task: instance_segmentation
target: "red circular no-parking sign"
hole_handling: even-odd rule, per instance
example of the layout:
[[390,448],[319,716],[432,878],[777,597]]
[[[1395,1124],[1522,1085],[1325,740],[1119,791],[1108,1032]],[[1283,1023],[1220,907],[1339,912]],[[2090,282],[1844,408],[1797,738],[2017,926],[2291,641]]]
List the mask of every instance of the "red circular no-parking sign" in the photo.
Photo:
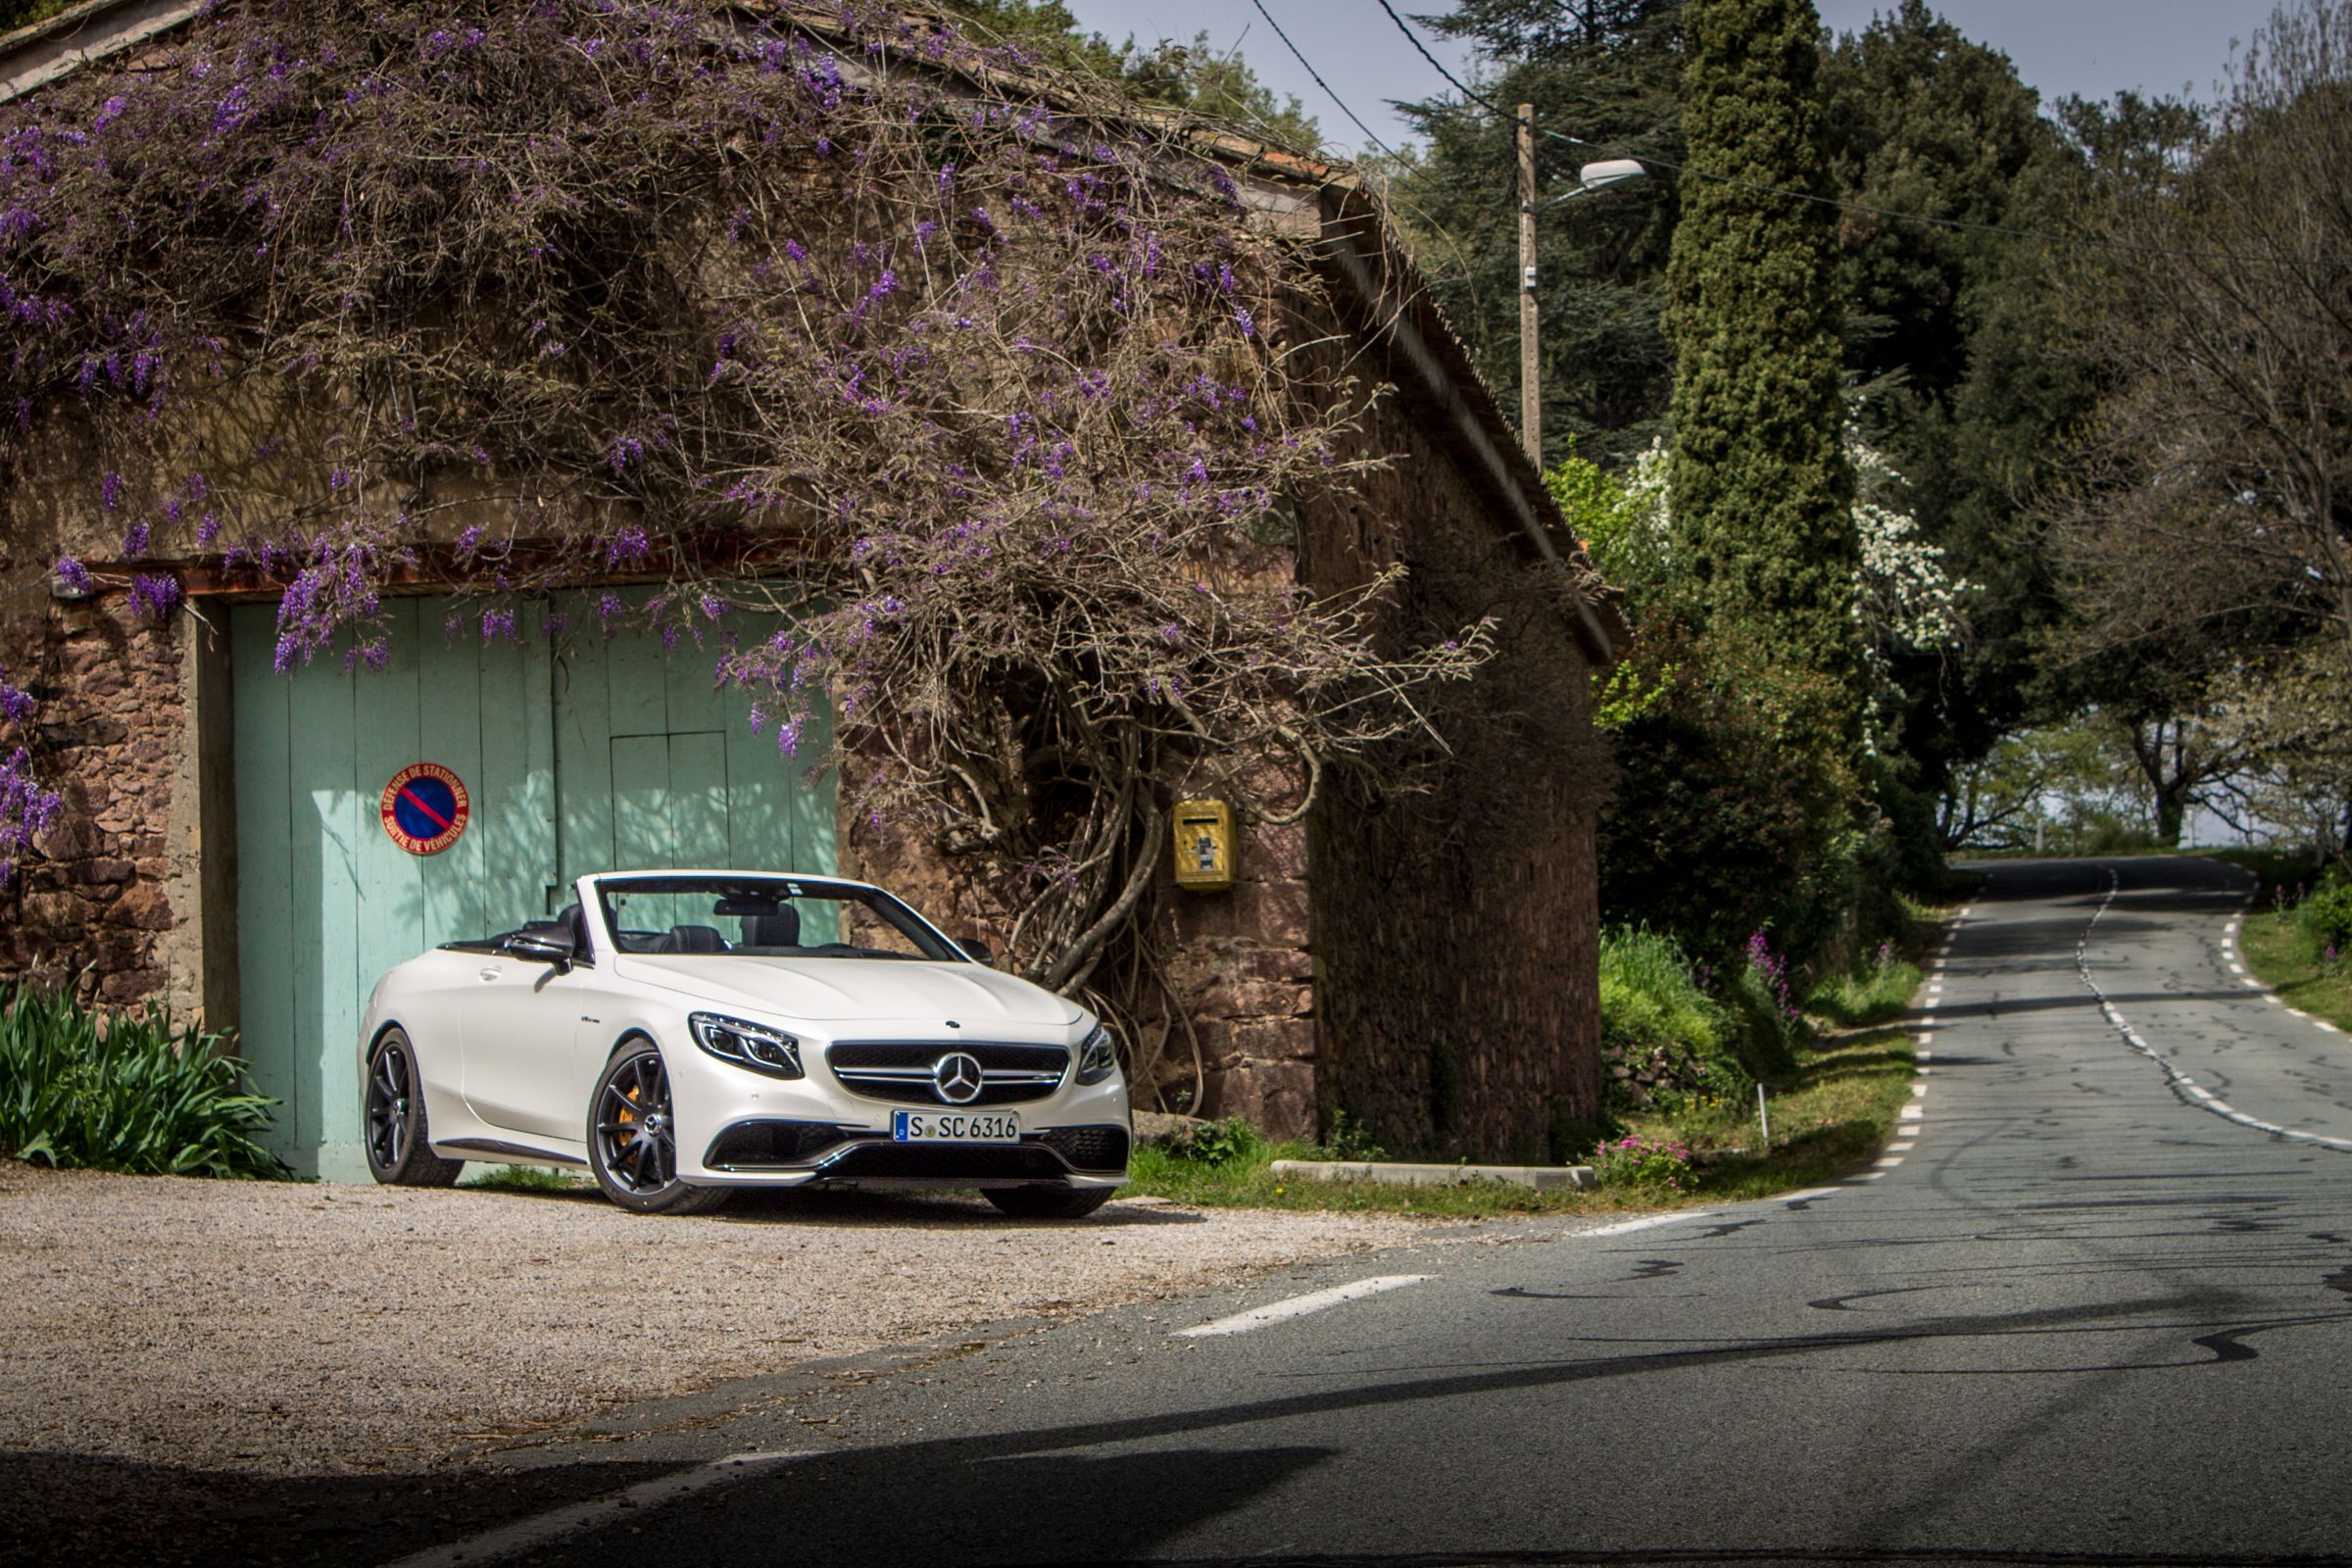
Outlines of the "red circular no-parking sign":
[[397,772],[381,794],[380,814],[384,830],[393,843],[411,855],[424,856],[440,853],[456,843],[465,830],[469,812],[467,790],[455,772],[439,764],[419,761]]

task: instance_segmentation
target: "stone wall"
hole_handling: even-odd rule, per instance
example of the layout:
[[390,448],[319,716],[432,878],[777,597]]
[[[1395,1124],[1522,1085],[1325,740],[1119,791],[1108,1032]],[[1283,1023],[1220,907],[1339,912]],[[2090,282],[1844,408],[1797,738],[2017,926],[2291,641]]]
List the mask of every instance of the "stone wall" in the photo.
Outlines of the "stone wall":
[[45,987],[71,986],[80,998],[119,1004],[158,996],[188,1011],[203,999],[197,963],[181,938],[193,919],[192,895],[174,893],[193,886],[193,781],[183,723],[187,622],[166,629],[135,616],[125,597],[112,595],[83,603],[24,605],[0,628],[0,664],[39,702],[31,743],[36,773],[64,799],[60,819],[0,900],[0,977],[30,977]]
[[[1596,983],[1597,914],[1592,827],[1610,776],[1604,748],[1591,726],[1590,667],[1553,574],[1526,563],[1454,461],[1434,444],[1407,402],[1393,398],[1368,414],[1368,439],[1397,459],[1349,496],[1309,507],[1302,524],[1308,576],[1333,587],[1398,560],[1413,569],[1396,626],[1406,637],[1443,637],[1493,616],[1499,653],[1480,677],[1434,708],[1446,745],[1401,747],[1339,787],[1314,814],[1308,843],[1319,1033],[1316,1102],[1327,1131],[1341,1113],[1392,1152],[1518,1160],[1552,1158],[1574,1123],[1596,1117],[1600,1092]],[[1396,787],[1418,768],[1431,787],[1421,793]]]

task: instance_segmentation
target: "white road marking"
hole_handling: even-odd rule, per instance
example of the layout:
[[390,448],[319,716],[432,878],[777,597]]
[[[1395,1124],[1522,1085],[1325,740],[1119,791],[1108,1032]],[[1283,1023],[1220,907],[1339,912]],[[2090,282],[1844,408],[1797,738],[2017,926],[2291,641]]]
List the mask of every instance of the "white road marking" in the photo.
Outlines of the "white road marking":
[[2242,964],[2232,959],[2228,965],[2232,973],[2243,976],[2246,972]]
[[1825,1188],[1806,1189],[1796,1193],[1786,1195],[1779,1200],[1790,1204],[1835,1195],[1838,1188]]
[[498,1529],[401,1558],[389,1568],[469,1568],[542,1545],[559,1539],[635,1515],[642,1511],[713,1488],[741,1482],[779,1463],[807,1456],[799,1453],[747,1453],[730,1456],[583,1502],[565,1506]]
[[1575,1234],[1586,1239],[1617,1236],[1686,1220],[1712,1217],[1712,1211],[1694,1211],[1653,1216],[1622,1222]]
[[1244,1333],[1331,1308],[1345,1302],[1425,1281],[1433,1276],[1410,1275],[1373,1277],[1276,1302],[1174,1333],[1173,1337],[1218,1337]]
[[2251,977],[2243,977],[2240,982],[2249,989],[2262,989],[2262,982]]
[[1883,1179],[1886,1172],[1876,1170],[1847,1178],[1848,1181],[1859,1182],[1877,1181]]
[[1901,1106],[1898,1113],[1898,1120],[1910,1121],[1923,1119],[1924,1113],[1923,1109],[1917,1102]]
[[1927,1092],[1928,1085],[1915,1082],[1911,1087],[1911,1092],[1914,1097],[1923,1097]]
[[1887,1148],[1887,1153],[1899,1153],[1906,1152],[1916,1147],[1916,1141],[1902,1141],[1889,1144]]
[[1903,1162],[1903,1157],[1899,1155],[1890,1155],[1881,1158],[1874,1162],[1879,1169],[1888,1169],[1899,1167]]

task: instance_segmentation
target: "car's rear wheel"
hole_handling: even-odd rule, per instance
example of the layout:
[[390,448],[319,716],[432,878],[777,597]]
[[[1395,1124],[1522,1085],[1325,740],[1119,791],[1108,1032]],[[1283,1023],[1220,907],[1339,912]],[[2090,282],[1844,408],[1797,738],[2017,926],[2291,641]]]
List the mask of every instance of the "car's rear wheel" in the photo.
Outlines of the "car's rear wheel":
[[985,1198],[1004,1214],[1019,1218],[1077,1219],[1092,1214],[1108,1200],[1114,1190],[1109,1188],[1078,1189],[1040,1187],[984,1188]]
[[707,1212],[722,1204],[730,1195],[728,1189],[691,1186],[679,1180],[672,1101],[661,1052],[649,1041],[639,1038],[624,1042],[612,1054],[596,1087],[588,1118],[587,1141],[592,1173],[605,1195],[619,1206],[640,1213],[686,1214]]
[[465,1162],[436,1156],[430,1147],[427,1114],[414,1048],[404,1031],[396,1027],[385,1031],[369,1060],[365,1100],[366,1152],[370,1173],[379,1184],[417,1187],[448,1187],[456,1184]]

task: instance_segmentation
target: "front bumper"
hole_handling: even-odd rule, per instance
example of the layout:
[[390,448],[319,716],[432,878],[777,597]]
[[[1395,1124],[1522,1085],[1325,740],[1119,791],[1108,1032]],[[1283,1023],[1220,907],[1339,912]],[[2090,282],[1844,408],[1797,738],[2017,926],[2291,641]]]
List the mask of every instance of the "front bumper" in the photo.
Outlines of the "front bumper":
[[832,1075],[822,1042],[803,1045],[806,1079],[778,1080],[712,1058],[688,1040],[662,1042],[673,1095],[680,1178],[693,1185],[791,1187],[813,1184],[967,1187],[1046,1184],[1070,1188],[1115,1187],[1123,1182],[1132,1139],[1127,1090],[1120,1075],[1088,1087],[1075,1084],[1074,1073],[1046,1097],[994,1106],[1020,1115],[1023,1137],[1016,1143],[896,1143],[892,1136],[893,1112],[910,1106],[853,1092]]
[[720,1130],[700,1162],[715,1181],[968,1186],[1048,1183],[1073,1187],[1117,1186],[1125,1177],[1131,1135],[1126,1124],[1058,1126],[1026,1133],[1019,1143],[897,1143],[885,1132],[858,1131],[817,1123],[751,1119]]

